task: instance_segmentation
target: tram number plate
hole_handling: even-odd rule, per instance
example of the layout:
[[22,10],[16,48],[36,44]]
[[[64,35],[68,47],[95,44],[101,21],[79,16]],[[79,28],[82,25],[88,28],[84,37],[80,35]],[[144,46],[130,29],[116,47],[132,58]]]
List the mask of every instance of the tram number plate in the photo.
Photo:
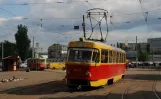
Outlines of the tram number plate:
[[84,42],[78,42],[78,46],[80,47],[84,46]]

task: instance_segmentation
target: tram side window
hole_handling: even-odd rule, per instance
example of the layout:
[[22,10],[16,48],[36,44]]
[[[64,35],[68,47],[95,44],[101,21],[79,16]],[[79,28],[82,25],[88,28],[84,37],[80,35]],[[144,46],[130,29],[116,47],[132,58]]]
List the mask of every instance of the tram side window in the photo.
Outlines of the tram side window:
[[124,54],[122,54],[122,63],[124,63]]
[[120,63],[120,53],[116,53],[119,55],[117,56],[118,58],[117,62]]
[[114,59],[116,59],[116,63],[118,63],[118,53],[116,52],[115,54],[116,58]]
[[99,58],[100,56],[98,50],[95,50],[93,53],[92,62],[100,63],[99,62]]
[[116,62],[119,63],[119,53],[117,51]]
[[102,50],[101,53],[101,63],[108,63],[108,50]]
[[112,51],[109,51],[109,63],[112,63]]
[[113,63],[116,63],[116,52],[113,51],[112,55],[113,54],[112,56],[113,58]]
[[120,56],[121,54],[120,59],[120,63],[124,62],[123,61],[123,56],[122,58],[123,54],[121,52]]
[[121,63],[121,52],[119,55],[119,63]]

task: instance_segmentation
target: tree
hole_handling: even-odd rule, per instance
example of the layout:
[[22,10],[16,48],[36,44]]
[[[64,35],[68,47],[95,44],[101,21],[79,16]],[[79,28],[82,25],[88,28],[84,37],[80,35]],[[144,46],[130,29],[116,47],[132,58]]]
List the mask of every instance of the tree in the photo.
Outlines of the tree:
[[123,48],[123,44],[121,42],[120,45],[119,45],[122,50]]
[[149,55],[147,51],[143,51],[140,49],[139,48],[138,55],[138,60],[141,61],[147,61],[149,59],[148,55]]
[[24,60],[27,58],[30,46],[30,42],[31,42],[29,38],[28,39],[27,31],[28,33],[28,29],[25,25],[24,27],[21,23],[21,25],[18,25],[18,30],[16,34],[15,33],[15,38],[16,42],[19,55],[23,61]]
[[27,54],[26,58],[31,58],[32,56],[32,48],[29,48],[28,54]]
[[146,52],[143,52],[144,57],[143,60],[144,61],[145,61],[149,60],[149,56],[148,52],[144,51]]
[[150,44],[147,44],[147,51],[149,54],[150,50]]
[[[4,57],[3,55],[4,58],[10,56],[17,56],[18,55],[17,48],[16,44],[8,41],[4,41],[3,44],[4,47],[3,48],[4,49],[3,51]],[[1,45],[0,48],[0,52],[2,52],[2,47]],[[2,55],[2,53],[0,53],[0,58]],[[2,44],[2,43],[1,42],[1,44]]]

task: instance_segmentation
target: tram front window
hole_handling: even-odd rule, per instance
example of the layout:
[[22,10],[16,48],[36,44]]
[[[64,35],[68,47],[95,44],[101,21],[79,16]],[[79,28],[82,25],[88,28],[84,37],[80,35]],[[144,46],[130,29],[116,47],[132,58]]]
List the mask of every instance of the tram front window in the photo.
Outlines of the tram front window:
[[78,48],[70,48],[69,51],[68,61],[71,62],[90,62],[91,60],[92,53],[92,49],[88,49]]
[[39,59],[40,63],[45,63],[45,59],[40,59],[40,61]]

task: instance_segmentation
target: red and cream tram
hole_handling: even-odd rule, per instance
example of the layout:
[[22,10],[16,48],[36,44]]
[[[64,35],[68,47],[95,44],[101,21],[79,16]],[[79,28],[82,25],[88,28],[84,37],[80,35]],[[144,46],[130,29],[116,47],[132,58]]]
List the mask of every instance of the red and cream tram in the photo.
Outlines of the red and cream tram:
[[82,87],[97,87],[105,85],[108,83],[112,83],[115,82],[124,77],[125,72],[126,68],[126,63],[125,65],[126,57],[126,53],[122,49],[116,48],[106,44],[100,42],[88,41],[80,39],[80,41],[73,41],[69,43],[68,48],[68,57],[66,63],[66,74],[67,86],[70,88],[81,86]]

